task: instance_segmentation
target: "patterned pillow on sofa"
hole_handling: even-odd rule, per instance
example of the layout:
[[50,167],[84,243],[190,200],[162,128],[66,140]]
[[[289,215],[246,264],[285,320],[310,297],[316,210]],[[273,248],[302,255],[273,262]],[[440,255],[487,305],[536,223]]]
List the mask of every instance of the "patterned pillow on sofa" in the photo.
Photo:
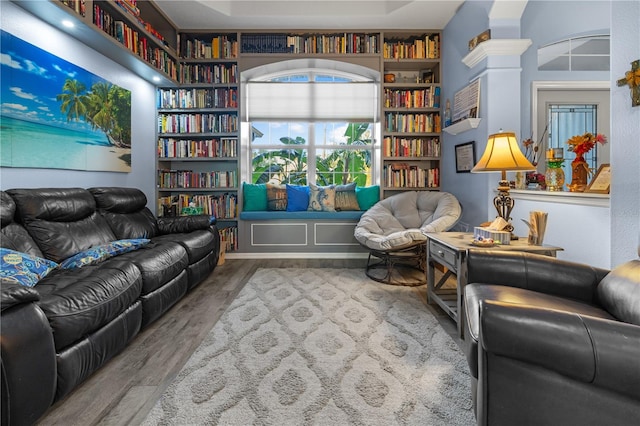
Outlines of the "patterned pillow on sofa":
[[35,286],[37,282],[59,266],[56,262],[5,248],[0,248],[0,277],[14,281],[24,286],[31,287]]
[[150,239],[127,239],[115,241],[102,245],[93,247],[68,258],[61,262],[60,267],[64,269],[69,269],[80,268],[84,266],[96,264],[104,261],[114,256],[135,250],[148,244]]
[[310,183],[310,194],[308,211],[322,211],[335,212],[335,204],[336,190],[335,185],[323,186],[318,186]]

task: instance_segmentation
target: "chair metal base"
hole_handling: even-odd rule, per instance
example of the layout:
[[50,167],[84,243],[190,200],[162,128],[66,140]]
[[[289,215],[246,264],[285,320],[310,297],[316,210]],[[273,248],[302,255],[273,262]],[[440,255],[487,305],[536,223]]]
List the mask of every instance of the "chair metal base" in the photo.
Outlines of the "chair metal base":
[[368,277],[375,281],[392,285],[415,286],[423,285],[427,283],[426,272],[426,242],[421,242],[410,246],[386,251],[370,249],[365,272]]

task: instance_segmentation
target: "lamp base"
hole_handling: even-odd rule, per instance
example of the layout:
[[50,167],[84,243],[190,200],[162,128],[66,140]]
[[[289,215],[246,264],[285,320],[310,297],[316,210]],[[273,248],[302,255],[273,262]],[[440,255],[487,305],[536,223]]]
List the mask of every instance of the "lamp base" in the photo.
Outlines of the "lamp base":
[[511,222],[510,214],[513,209],[515,202],[509,193],[509,184],[504,180],[500,180],[498,188],[498,194],[493,201],[499,217],[505,220],[509,224],[503,230],[511,233],[511,240],[518,240],[518,236],[513,233],[514,228]]

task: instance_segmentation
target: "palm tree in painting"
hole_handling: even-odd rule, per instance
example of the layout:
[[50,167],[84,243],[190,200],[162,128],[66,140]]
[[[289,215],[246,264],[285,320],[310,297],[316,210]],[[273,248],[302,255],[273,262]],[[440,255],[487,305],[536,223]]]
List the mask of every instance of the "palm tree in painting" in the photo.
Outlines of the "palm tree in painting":
[[98,129],[105,133],[110,144],[115,146],[129,148],[131,147],[131,99],[130,92],[117,86],[104,82],[98,82],[91,87],[91,91],[85,94],[86,86],[82,83],[76,80],[67,79],[63,87],[64,93],[57,95],[57,100],[61,102],[61,111],[67,115],[67,121],[85,121],[91,125],[94,130]]
[[62,89],[63,93],[56,96],[56,100],[61,101],[61,111],[66,114],[67,122],[74,121],[84,120],[87,112],[87,97],[85,93],[86,89],[85,84],[77,80],[66,79]]

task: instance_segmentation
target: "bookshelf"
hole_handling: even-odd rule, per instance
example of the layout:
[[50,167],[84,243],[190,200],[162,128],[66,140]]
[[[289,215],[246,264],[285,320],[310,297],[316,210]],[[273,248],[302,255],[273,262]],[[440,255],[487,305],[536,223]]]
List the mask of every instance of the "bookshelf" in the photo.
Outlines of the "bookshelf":
[[440,190],[441,130],[441,109],[440,92],[441,88],[440,33],[435,31],[423,32],[385,32],[382,49],[384,78],[382,85],[381,109],[383,118],[382,133],[382,171],[381,182],[383,198],[405,190]]
[[159,87],[157,91],[158,132],[157,161],[158,215],[178,215],[200,213],[215,216],[222,241],[227,252],[236,251],[238,242],[237,212],[239,179],[239,111],[238,38],[237,33],[208,33],[179,33],[177,39],[177,45],[180,58],[177,75],[179,87]]
[[[151,2],[130,0],[47,0],[43,1],[17,1],[16,4],[46,22],[61,29],[90,47],[132,71],[137,75],[155,84],[157,80],[166,85],[175,84],[177,75],[176,30]],[[69,29],[60,25],[61,20],[68,20],[74,24],[74,29]]]

